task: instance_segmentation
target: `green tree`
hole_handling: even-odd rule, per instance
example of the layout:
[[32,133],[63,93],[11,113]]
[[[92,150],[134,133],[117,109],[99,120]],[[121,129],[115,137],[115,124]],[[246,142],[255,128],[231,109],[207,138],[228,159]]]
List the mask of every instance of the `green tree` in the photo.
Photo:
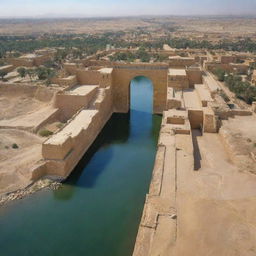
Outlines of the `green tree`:
[[26,71],[28,75],[28,77],[29,75],[31,82],[34,77],[35,77],[36,73],[34,69],[27,69],[27,71]]
[[17,70],[20,76],[23,78],[26,76],[27,72],[25,68],[21,67],[22,68],[18,68],[18,70]]
[[48,76],[46,82],[47,87],[51,82],[51,80],[56,74],[55,70],[51,69],[48,69]]
[[47,68],[42,66],[38,68],[35,71],[36,75],[37,75],[39,80],[48,80],[52,78],[55,74],[55,71],[53,69],[49,68]]
[[3,70],[0,70],[0,76],[3,81],[4,79],[4,78],[7,74],[7,72]]
[[223,82],[225,78],[225,71],[219,68],[215,70],[214,73],[217,77],[219,81]]
[[252,102],[256,100],[256,87],[251,85],[249,82],[243,82],[239,76],[235,76],[231,74],[230,74],[226,77],[225,78],[225,83],[228,88],[233,92],[235,93],[236,97],[237,97],[245,101],[246,103],[251,104],[252,104]]
[[144,47],[142,47],[137,51],[136,55],[138,59],[139,58],[142,62],[149,62],[150,60],[150,56],[146,51]]

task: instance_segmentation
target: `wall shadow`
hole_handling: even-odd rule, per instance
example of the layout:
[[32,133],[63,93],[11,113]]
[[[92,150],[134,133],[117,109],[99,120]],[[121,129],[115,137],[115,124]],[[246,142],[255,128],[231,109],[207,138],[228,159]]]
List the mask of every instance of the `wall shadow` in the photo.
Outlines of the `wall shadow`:
[[192,138],[193,148],[194,164],[194,170],[197,171],[201,168],[201,161],[202,159],[200,149],[198,143],[197,137],[202,136],[202,132],[198,129],[192,129]]
[[104,171],[107,164],[111,161],[113,156],[113,152],[110,148],[104,151],[104,154],[101,155],[99,159],[99,168],[87,168],[89,163],[91,162],[96,153],[112,144],[122,144],[126,143],[130,135],[130,113],[126,114],[113,114],[93,143],[87,151],[74,169],[70,175],[65,181],[63,187],[58,190],[53,191],[55,197],[59,199],[66,200],[70,199],[76,187],[90,188],[94,187],[98,178]]
[[[84,155],[69,177],[67,179],[65,183],[75,185],[79,179],[84,170],[86,175],[90,176],[90,173],[86,172],[86,168],[88,164],[97,152],[102,148],[106,148],[112,144],[122,144],[126,143],[130,135],[130,113],[126,114],[113,114],[110,119],[95,140],[91,146]],[[102,158],[101,171],[95,173],[90,179],[90,183],[84,185],[90,185],[91,188],[95,182],[95,181],[104,169],[104,168],[112,158],[112,152],[113,151],[109,150],[104,152],[104,157]]]

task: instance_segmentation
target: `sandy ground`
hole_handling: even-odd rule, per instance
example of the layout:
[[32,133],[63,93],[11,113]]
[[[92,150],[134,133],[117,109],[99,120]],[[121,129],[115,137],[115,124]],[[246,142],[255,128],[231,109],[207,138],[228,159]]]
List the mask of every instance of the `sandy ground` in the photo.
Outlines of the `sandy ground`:
[[3,34],[15,34],[15,35],[39,33],[90,33],[94,34],[99,32],[114,31],[120,31],[126,29],[135,29],[139,26],[149,26],[150,24],[146,22],[141,18],[109,18],[105,19],[103,18],[95,19],[59,19],[55,20],[49,19],[27,20],[22,20],[14,22],[12,20],[8,20],[0,21],[0,33]]
[[179,29],[171,34],[175,37],[191,37],[197,39],[202,38],[202,33],[208,36],[204,39],[210,39],[213,37],[217,40],[223,39],[220,35],[225,35],[226,38],[243,37],[255,37],[255,32],[256,18],[216,17],[189,17],[159,16],[147,17],[114,18],[106,18],[64,19],[58,19],[16,20],[8,19],[0,21],[0,34],[13,35],[35,34],[50,33],[64,34],[71,33],[90,33],[92,34],[110,31],[124,31],[137,30],[138,27],[143,27],[144,30],[149,31],[156,30],[160,35],[162,32],[162,24],[169,24]]
[[[154,256],[218,256],[256,256],[256,175],[251,173],[253,169],[256,174],[256,164],[251,165],[251,169],[241,168],[231,157],[230,153],[227,149],[226,140],[232,138],[229,144],[236,148],[239,154],[248,157],[248,152],[254,150],[255,130],[255,116],[239,117],[227,121],[226,127],[229,131],[230,137],[223,137],[222,134],[212,133],[201,134],[200,130],[192,130],[192,141],[190,135],[183,135],[179,134],[173,135],[168,134],[168,129],[162,129],[159,144],[154,171],[149,193],[146,202],[137,239],[134,255],[139,256],[147,255]],[[233,134],[239,134],[238,138]]]
[[[13,191],[24,187],[30,184],[31,174],[31,168],[42,158],[41,153],[41,144],[43,139],[33,134],[23,131],[13,129],[1,129],[0,132],[0,194]],[[15,142],[18,146],[18,149],[13,149],[12,146]]]
[[240,171],[246,172],[250,172],[256,174],[256,116],[254,115],[252,116],[245,116],[247,117],[239,116],[234,117],[236,118],[231,118],[227,121],[223,121],[223,125],[220,131],[221,135],[225,138],[226,144],[226,148],[230,156],[234,163],[238,166]]
[[12,128],[18,127],[29,130],[38,125],[52,113],[56,110],[50,106],[49,103],[45,103],[30,97],[26,97],[25,95],[21,95],[14,97],[6,96],[2,95],[4,96],[0,96],[0,127],[8,127]]
[[22,115],[39,110],[44,104],[44,103],[30,97],[25,96],[27,95],[22,95],[14,97],[4,95],[0,95],[0,110],[1,108],[0,115],[0,120],[6,119],[8,120],[20,115]]
[[[32,170],[40,159],[42,159],[41,152],[41,144],[45,138],[43,138],[31,132],[40,124],[57,110],[52,107],[50,102],[42,102],[31,96],[18,91],[17,93],[2,92],[0,96],[0,194],[8,193],[25,187],[31,183]],[[13,148],[13,144],[18,144],[18,149]],[[52,130],[57,129],[57,121]]]
[[210,255],[214,256],[241,255],[256,255],[256,183],[256,176],[249,173],[245,173],[239,172],[237,167],[231,163],[230,159],[218,134],[205,134],[202,137],[196,130],[195,134],[199,147],[198,158],[201,168],[197,171],[190,171],[182,168],[178,169],[177,184],[177,240],[175,246],[169,248],[169,253],[164,255]]

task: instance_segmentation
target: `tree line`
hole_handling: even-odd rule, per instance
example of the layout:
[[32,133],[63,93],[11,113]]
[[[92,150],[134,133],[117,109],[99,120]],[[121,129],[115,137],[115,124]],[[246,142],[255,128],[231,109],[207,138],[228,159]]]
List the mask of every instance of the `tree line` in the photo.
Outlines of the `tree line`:
[[214,73],[217,77],[219,81],[224,82],[225,84],[230,90],[231,91],[235,93],[236,97],[244,101],[248,104],[252,104],[252,102],[256,101],[256,87],[251,85],[251,83],[247,81],[242,81],[241,77],[230,73],[226,73],[224,70],[220,69],[215,69]]

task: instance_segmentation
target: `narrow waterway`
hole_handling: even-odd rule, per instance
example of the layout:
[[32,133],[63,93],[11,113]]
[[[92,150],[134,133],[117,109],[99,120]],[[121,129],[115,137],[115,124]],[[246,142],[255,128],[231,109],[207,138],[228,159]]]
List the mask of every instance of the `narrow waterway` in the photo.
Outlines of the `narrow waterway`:
[[0,208],[0,256],[81,256],[131,256],[143,208],[145,197],[149,187],[154,161],[161,117],[157,115],[152,115],[152,103],[153,95],[151,82],[144,77],[138,77],[131,81],[131,110],[129,114],[114,114],[108,122],[96,140],[65,183],[61,188],[55,191],[44,190],[21,200],[9,204]]

